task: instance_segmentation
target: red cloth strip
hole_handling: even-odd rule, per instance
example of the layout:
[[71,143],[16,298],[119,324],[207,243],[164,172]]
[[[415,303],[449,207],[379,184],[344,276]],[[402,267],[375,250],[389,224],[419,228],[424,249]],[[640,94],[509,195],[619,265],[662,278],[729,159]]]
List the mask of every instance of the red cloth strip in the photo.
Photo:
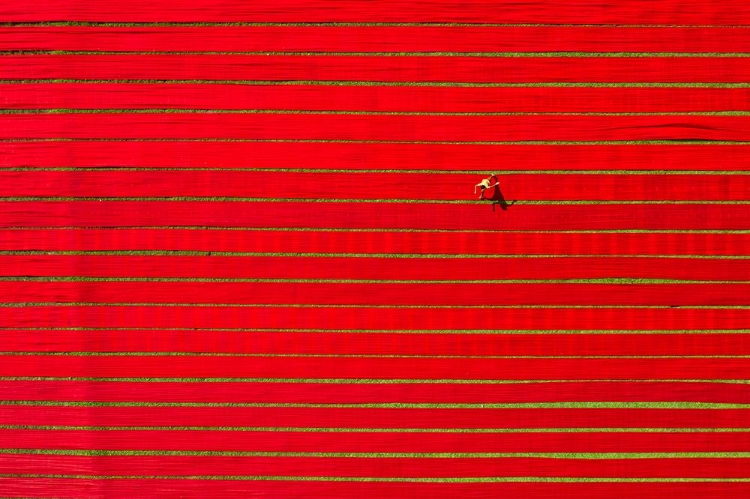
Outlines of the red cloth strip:
[[480,458],[372,458],[284,457],[195,456],[60,456],[0,454],[0,473],[55,475],[72,474],[94,476],[147,476],[151,477],[178,476],[265,476],[416,478],[522,477],[633,478],[745,478],[750,459],[736,458],[618,459]]
[[[529,382],[505,384],[403,383],[350,384],[346,383],[242,382],[141,382],[73,381],[0,381],[0,387],[4,394],[4,400],[106,402],[202,402],[333,403],[511,403],[534,402],[678,402],[747,403],[750,389],[747,384],[703,382]],[[550,344],[554,340],[541,336]],[[667,336],[667,341],[673,341],[674,336]]]
[[750,110],[750,89],[745,88],[577,87],[430,87],[285,85],[186,84],[128,84],[92,83],[14,84],[3,84],[3,106],[12,109],[150,109],[295,110],[399,112],[536,112],[542,113],[565,112],[665,112],[742,111]]
[[9,355],[0,355],[0,376],[13,377],[175,378],[266,378],[355,379],[399,379],[530,380],[603,380],[746,379],[750,373],[750,358],[545,358],[398,357],[340,357],[336,356],[284,357],[195,356],[190,355],[172,356],[133,355],[123,356],[79,356]]
[[[298,198],[321,199],[362,199],[475,200],[474,186],[488,174],[362,173],[336,173],[244,171],[86,171],[4,171],[0,169],[0,188],[11,189],[15,196],[88,197],[208,197],[274,198],[293,191]],[[493,187],[484,193],[489,200],[501,193],[508,201],[518,198],[525,200],[568,200],[617,201],[649,200],[750,201],[750,175],[676,175],[504,174],[500,171],[497,176],[500,193]]]
[[458,334],[358,333],[251,332],[158,330],[154,331],[43,331],[10,330],[1,332],[4,351],[11,352],[200,352],[250,354],[435,355],[467,355],[480,356],[503,355],[557,356],[616,355],[666,355],[689,356],[718,355],[750,355],[750,335],[710,333],[690,334],[686,333],[649,335],[623,334],[534,334],[530,335],[508,334],[495,335],[462,333]]
[[[292,194],[289,201],[275,202],[119,201],[26,201],[0,203],[0,227],[63,227],[216,226],[243,228],[337,228],[360,229],[535,230],[647,229],[654,230],[744,230],[750,228],[750,210],[745,204],[636,204],[614,205],[583,204],[577,205],[516,205],[505,211],[498,208],[494,214],[488,201],[469,204],[362,203],[352,202],[298,202]],[[496,248],[503,242],[495,234],[489,235]]]
[[[12,430],[2,429],[0,433],[0,448],[67,450],[129,450],[152,451],[156,450],[242,452],[277,452],[442,453],[517,453],[566,452],[584,453],[665,452],[747,452],[750,448],[750,434],[746,432],[623,432],[540,432],[500,433],[390,432],[245,431],[207,430]],[[49,461],[59,456],[43,456]]]
[[44,255],[4,255],[0,260],[0,276],[36,277],[79,276],[86,277],[183,278],[254,279],[362,279],[385,280],[477,280],[481,281],[511,279],[580,279],[639,278],[720,281],[750,281],[750,259],[715,259],[618,257],[482,258],[478,257],[456,258],[370,258],[366,257],[338,258],[333,257],[213,256],[137,256],[77,255],[52,256]]
[[[286,231],[171,229],[77,229],[28,229],[0,230],[0,244],[4,250],[75,251],[139,251],[158,250],[167,251],[308,253],[377,253],[456,254],[477,256],[490,255],[689,255],[721,256],[747,255],[750,248],[750,234],[736,233],[564,233],[505,232],[500,226],[497,233],[447,232],[346,232],[316,231],[292,232]],[[726,261],[720,262],[691,260],[691,265],[683,267],[683,272],[691,274],[709,266],[724,276],[719,269],[725,265],[742,274],[743,262]],[[87,260],[87,268],[95,269],[111,259],[101,256]],[[499,272],[507,262],[501,259],[492,259],[493,272]],[[219,267],[225,258],[214,256],[203,265]],[[669,260],[661,259],[663,276],[667,278],[671,265]],[[44,268],[44,256],[33,256],[33,261]],[[24,257],[5,255],[0,264]],[[388,259],[389,265],[417,265]],[[642,271],[637,267],[630,267],[627,274],[636,275]],[[525,269],[523,262],[514,260],[513,268]],[[170,260],[164,260],[160,267],[167,273]],[[440,259],[440,265],[450,269],[450,260]],[[190,267],[191,272],[199,272],[202,266]],[[506,265],[505,272],[516,272]],[[302,272],[303,267],[288,270]],[[593,269],[579,269],[583,274]],[[485,271],[482,278],[489,278]]]
[[169,141],[161,142],[129,142],[107,141],[64,142],[30,141],[26,142],[0,142],[0,166],[15,167],[96,167],[103,166],[192,168],[323,168],[355,170],[368,169],[482,170],[489,174],[510,170],[661,170],[750,171],[750,146],[744,145],[572,145],[511,145],[360,143],[226,142],[222,143]]
[[5,303],[103,303],[196,304],[311,305],[468,306],[523,306],[546,305],[569,306],[747,306],[750,295],[750,284],[664,284],[510,283],[432,283],[428,284],[380,283],[240,282],[105,282],[78,281],[60,282],[6,281],[0,289],[0,300]]
[[648,28],[557,26],[492,27],[468,26],[254,26],[147,27],[37,26],[31,27],[0,27],[0,51],[40,50],[140,52],[152,51],[199,52],[536,52],[667,52],[690,53],[713,52],[750,52],[750,42],[744,28]]
[[654,308],[509,308],[498,311],[487,309],[445,308],[364,308],[230,307],[164,307],[158,306],[62,306],[10,307],[2,309],[0,316],[0,327],[22,327],[167,328],[190,329],[219,328],[300,329],[439,330],[463,330],[467,329],[490,330],[518,329],[525,330],[687,330],[721,330],[746,329],[750,319],[750,310],[742,308],[730,309]]
[[104,5],[93,0],[46,0],[43,5],[20,9],[11,3],[0,7],[0,16],[7,21],[20,22],[61,21],[129,22],[341,22],[487,23],[607,24],[670,25],[750,25],[750,15],[743,0],[729,0],[719,3],[702,0],[662,0],[657,5],[641,0],[621,0],[615,3],[601,3],[588,0],[545,0],[531,3],[502,0],[474,0],[458,3],[447,0],[433,0],[428,5],[406,0],[388,0],[377,2],[357,0],[331,4],[317,0],[284,0],[268,4],[247,3],[222,0],[165,0],[157,10],[149,0],[112,1]]
[[[367,428],[628,428],[747,428],[750,421],[750,409],[499,409],[432,409],[358,408],[275,408],[253,407],[183,407],[21,406],[2,406],[0,413],[0,424],[7,425],[104,426],[111,427],[135,426],[154,427],[176,426],[245,427]],[[356,433],[347,436],[356,441]]]
[[463,56],[341,56],[319,55],[311,56],[279,55],[5,55],[0,70],[0,79],[70,79],[93,80],[108,79],[187,80],[324,81],[423,82],[512,83],[549,82],[650,82],[655,83],[686,82],[745,83],[750,77],[750,68],[745,57],[489,57]]
[[222,139],[267,140],[358,140],[455,142],[476,141],[593,141],[674,140],[750,141],[750,116],[562,116],[558,115],[492,116],[368,115],[290,114],[194,114],[156,113],[152,114],[18,114],[0,115],[0,133],[8,139],[68,138],[75,139]]

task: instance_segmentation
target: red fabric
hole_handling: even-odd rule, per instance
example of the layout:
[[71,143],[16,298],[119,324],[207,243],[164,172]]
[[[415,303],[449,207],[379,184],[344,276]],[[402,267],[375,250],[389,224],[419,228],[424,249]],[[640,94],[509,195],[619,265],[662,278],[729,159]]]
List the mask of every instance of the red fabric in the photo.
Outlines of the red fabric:
[[[405,87],[382,86],[260,85],[249,86],[229,84],[127,84],[55,83],[51,84],[4,84],[1,98],[7,108],[18,109],[59,108],[84,109],[157,109],[167,106],[172,109],[268,110],[402,112],[548,112],[702,112],[744,110],[750,109],[750,89],[742,88],[572,87],[548,88],[526,87],[433,87],[427,86]],[[149,148],[149,144],[137,144],[130,149]],[[190,144],[183,147],[199,148],[201,144]],[[107,153],[98,147],[90,152]]]
[[750,76],[750,67],[744,57],[528,57],[492,58],[473,56],[414,56],[378,57],[364,56],[228,55],[6,55],[0,70],[0,78],[17,79],[68,79],[87,80],[110,79],[183,80],[206,80],[305,81],[309,80],[332,81],[514,83],[541,82],[663,82],[716,82],[737,83],[746,82]]
[[[412,382],[391,384],[379,383],[372,384],[326,383],[265,382],[245,383],[241,382],[191,383],[156,381],[143,382],[93,381],[8,381],[0,384],[7,400],[52,400],[64,402],[163,402],[226,403],[230,402],[291,403],[464,403],[592,402],[692,402],[742,403],[747,399],[750,388],[740,384],[701,382],[688,383],[647,381],[587,382],[560,381],[501,384],[469,384]],[[744,436],[733,433],[724,436],[731,441],[743,442]],[[551,441],[563,436],[550,434]],[[704,436],[709,440],[722,435]],[[549,337],[541,336],[546,342],[550,342]],[[676,334],[665,338],[672,341]]]
[[219,143],[204,142],[164,141],[155,142],[86,140],[81,142],[60,142],[38,141],[0,142],[0,165],[10,167],[105,167],[110,166],[164,168],[302,168],[318,169],[322,168],[359,170],[366,169],[383,169],[466,170],[493,173],[497,170],[614,170],[663,170],[750,171],[750,146],[744,144],[730,145],[683,145],[678,143],[663,145],[535,145],[418,144],[378,143],[223,142]]
[[448,0],[432,0],[428,2],[416,2],[412,0],[389,0],[378,2],[355,0],[330,4],[314,0],[285,0],[270,4],[248,4],[223,0],[182,1],[168,0],[162,2],[157,10],[149,0],[113,1],[103,5],[93,0],[47,0],[42,4],[22,9],[11,3],[1,7],[0,16],[10,21],[92,21],[149,22],[427,22],[496,23],[588,24],[727,25],[741,26],[750,24],[750,14],[744,8],[746,4],[741,0],[730,0],[718,3],[701,0],[663,0],[656,6],[644,0],[622,0],[612,4],[585,0],[544,0],[532,3],[507,0],[474,0],[458,3]]
[[[476,259],[484,261],[483,255],[685,255],[730,256],[741,254],[750,244],[750,235],[745,233],[660,232],[608,233],[502,231],[496,234],[481,234],[461,231],[439,232],[389,232],[367,231],[348,232],[316,231],[231,230],[169,229],[150,228],[140,229],[30,229],[0,230],[0,241],[8,250],[69,251],[184,251],[213,252],[401,254],[476,255]],[[735,269],[741,275],[746,262],[730,260],[678,260],[676,264],[661,258],[658,277],[667,278],[673,270],[683,275],[700,275],[701,269],[713,268],[723,280],[732,280],[731,275],[724,274],[724,269]],[[504,272],[518,272],[544,264],[540,260],[522,261],[513,259],[513,266],[501,259],[492,259],[493,267],[499,273],[488,276],[495,279]],[[611,258],[599,263],[617,270],[619,263],[638,262],[645,266],[629,265],[627,269],[620,269],[620,275],[647,277],[641,273],[654,268],[648,260],[616,260]],[[184,272],[199,272],[203,268],[220,270],[224,259],[213,257],[198,266],[191,267]],[[574,265],[563,267],[572,272],[592,275],[599,266],[588,260],[589,265],[573,270]],[[90,272],[106,266],[111,257],[105,257],[78,272]],[[414,272],[419,267],[398,260],[388,261],[397,268],[407,266]],[[46,269],[44,256],[34,256],[29,260]],[[462,264],[441,258],[438,263],[443,268]],[[15,256],[7,259],[9,264],[26,258]],[[272,272],[274,268],[253,268],[259,272]],[[291,272],[295,269],[283,266],[275,270]],[[8,265],[3,269],[13,275],[14,270]],[[160,267],[169,272],[170,264],[165,263]],[[359,272],[368,272],[367,267],[358,266]],[[76,255],[88,264],[91,259]],[[307,267],[301,266],[297,270],[304,272]]]
[[[750,12],[744,2],[542,0],[534,2],[430,0],[237,2],[44,0],[36,3],[0,2],[0,375],[0,497],[55,498],[437,497],[604,498],[740,498],[750,496],[750,252],[750,64]],[[482,202],[471,189],[494,172],[499,183]]]
[[[0,440],[5,448],[12,443],[21,451],[45,446],[57,450],[88,450],[94,442],[98,449],[111,451],[136,450],[144,452],[159,450],[203,452],[293,452],[327,453],[580,453],[725,452],[747,452],[750,447],[750,432],[661,432],[656,439],[653,433],[628,431],[616,432],[536,432],[532,430],[519,433],[474,432],[452,433],[438,430],[429,432],[347,431],[275,431],[199,429],[179,430],[46,430],[0,430]],[[550,465],[560,461],[553,458],[546,458]],[[581,473],[587,469],[577,461]],[[597,460],[588,460],[589,464],[596,466]]]
[[69,494],[74,497],[84,499],[97,499],[104,493],[111,499],[128,499],[147,490],[151,498],[171,498],[178,494],[184,499],[199,499],[204,498],[207,488],[227,499],[241,499],[253,495],[265,495],[273,497],[306,497],[313,496],[334,498],[399,496],[450,499],[462,494],[471,497],[491,497],[503,495],[533,499],[546,499],[552,495],[562,498],[608,499],[617,495],[650,499],[660,499],[669,495],[677,495],[686,499],[710,497],[739,497],[750,493],[750,487],[747,483],[735,482],[712,483],[708,482],[670,483],[417,483],[413,482],[391,483],[316,481],[297,481],[293,482],[277,480],[249,481],[168,479],[106,479],[22,478],[0,478],[0,494],[40,498]]
[[[13,186],[16,196],[71,197],[210,197],[270,198],[294,192],[294,198],[377,200],[397,199],[447,201],[469,196],[477,180],[476,175],[413,173],[337,173],[242,171],[51,171],[29,172],[4,171],[0,169],[0,185]],[[750,175],[649,175],[503,174],[500,188],[502,193],[509,201],[522,194],[525,201],[564,201],[649,201],[653,199],[687,201],[746,201],[750,192]],[[496,193],[492,187],[484,196],[490,200]]]
[[230,307],[181,306],[177,307],[143,306],[104,306],[47,305],[30,307],[6,307],[0,317],[0,327],[7,328],[27,327],[56,328],[75,327],[92,328],[198,328],[245,328],[249,324],[259,329],[305,329],[315,325],[324,325],[325,329],[388,330],[502,330],[507,329],[538,330],[741,330],[746,328],[750,317],[750,310],[743,308],[693,308],[689,307],[619,308],[604,307],[590,308],[561,307],[557,308],[507,308],[495,313],[485,308],[452,308],[300,307]]
[[611,29],[607,27],[586,26],[369,26],[236,26],[172,27],[168,30],[158,27],[22,26],[0,27],[0,50],[128,51],[225,52],[452,52],[666,52],[690,53],[713,52],[746,52],[750,47],[750,42],[743,28],[674,27],[669,29],[647,27]]

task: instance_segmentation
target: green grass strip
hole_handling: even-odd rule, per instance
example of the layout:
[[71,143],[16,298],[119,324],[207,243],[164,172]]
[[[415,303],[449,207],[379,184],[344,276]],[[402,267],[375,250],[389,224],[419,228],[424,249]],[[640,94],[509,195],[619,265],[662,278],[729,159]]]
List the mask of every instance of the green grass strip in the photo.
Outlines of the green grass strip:
[[298,278],[207,278],[185,277],[100,277],[78,276],[23,276],[19,277],[11,276],[0,276],[0,282],[186,282],[209,283],[257,283],[322,284],[376,284],[388,285],[393,284],[414,285],[475,284],[611,284],[622,285],[719,284],[730,286],[736,286],[748,284],[750,280],[709,280],[648,278],[629,278],[625,277],[599,278],[551,279],[515,279],[425,280],[416,279],[408,280],[386,279],[348,279]]
[[184,79],[95,79],[55,78],[28,78],[26,79],[6,79],[0,80],[0,85],[5,84],[83,83],[88,84],[114,83],[123,84],[133,83],[142,84],[204,84],[213,85],[217,84],[248,85],[270,85],[287,86],[292,85],[335,86],[408,87],[415,87],[500,88],[679,88],[750,88],[750,82],[731,83],[721,82],[525,82],[513,83],[503,82],[491,83],[469,82],[411,82],[389,81],[341,80],[225,80]]
[[124,51],[76,50],[0,50],[0,56],[27,55],[98,55],[107,56],[130,55],[160,55],[179,56],[183,55],[220,56],[230,55],[247,56],[281,56],[304,57],[316,56],[337,57],[464,57],[487,58],[656,58],[743,58],[750,57],[750,53],[744,52],[638,52],[616,51],[609,52],[559,51],[519,52],[497,52],[423,51],[367,51],[363,52],[331,51],[160,51],[156,50],[148,51]]
[[750,458],[750,452],[670,452],[648,453],[348,453],[326,452],[276,452],[173,451],[166,450],[154,451],[130,450],[74,450],[42,449],[9,449],[0,449],[0,453],[18,455],[46,455],[93,456],[194,456],[198,457],[221,456],[254,457],[296,457],[319,458],[405,458],[409,459],[422,458],[444,459],[449,458],[526,458],[611,460],[616,459],[673,459],[696,458],[700,459],[713,458]]
[[679,434],[700,433],[750,433],[750,428],[628,428],[471,428],[364,428],[266,427],[208,426],[91,426],[67,425],[0,425],[0,430],[68,431],[173,431],[257,432],[276,433],[284,432],[303,433],[373,433],[436,434],[503,434],[548,433],[552,434],[561,433],[657,433]]
[[478,27],[482,28],[529,27],[579,28],[583,27],[598,28],[660,28],[664,29],[677,28],[712,28],[720,30],[727,29],[746,28],[746,25],[675,24],[629,24],[625,23],[607,24],[563,23],[474,23],[466,22],[462,23],[452,22],[244,22],[236,21],[214,22],[120,22],[98,21],[76,21],[14,21],[0,22],[0,27],[63,27],[67,26],[84,27]]
[[[366,203],[379,204],[417,204],[440,205],[467,205],[488,204],[489,200],[480,201],[476,199],[466,200],[448,199],[444,200],[430,199],[386,199],[306,198],[302,197],[286,198],[232,197],[167,196],[159,197],[80,197],[58,196],[9,196],[0,198],[0,202],[92,202],[122,201],[143,202],[234,202],[257,203],[297,203],[302,202],[313,203],[358,204]],[[514,204],[532,206],[591,206],[614,205],[750,205],[750,200],[640,200],[636,201],[624,200],[513,200]]]
[[750,478],[619,478],[537,477],[533,476],[521,477],[419,477],[410,478],[317,476],[274,476],[268,475],[260,476],[238,475],[114,475],[110,476],[100,475],[50,474],[0,474],[0,478],[91,480],[175,480],[212,482],[210,481],[243,481],[248,482],[271,481],[300,482],[333,482],[356,483],[488,483],[750,483]]
[[742,329],[720,330],[714,329],[704,330],[700,329],[692,330],[686,329],[664,330],[568,330],[554,329],[544,330],[498,329],[405,329],[398,330],[386,329],[333,329],[311,328],[209,328],[205,327],[189,329],[177,327],[45,327],[22,326],[20,327],[3,327],[2,331],[56,332],[85,331],[98,332],[103,330],[110,331],[126,331],[131,332],[142,331],[156,333],[163,331],[181,331],[187,334],[201,334],[221,332],[234,332],[238,335],[251,334],[258,332],[285,333],[297,333],[304,334],[313,333],[338,334],[342,333],[351,334],[403,334],[407,335],[418,334],[453,334],[522,335],[576,335],[581,334],[585,335],[630,334],[649,335],[664,334],[670,335],[683,334],[699,335],[722,334],[750,334],[750,329]]
[[750,116],[750,111],[742,110],[718,111],[683,111],[661,112],[440,112],[406,111],[328,110],[296,110],[274,109],[193,109],[171,108],[108,108],[96,109],[74,108],[30,108],[28,109],[0,109],[0,115],[33,115],[84,114],[107,115],[132,114],[218,114],[236,115],[241,114],[254,115],[327,115],[366,116],[517,116],[608,116],[612,117],[653,116]]
[[378,385],[420,384],[503,385],[551,383],[599,383],[603,382],[620,383],[707,383],[745,385],[750,384],[750,380],[746,379],[582,379],[568,380],[564,379],[546,380],[508,380],[456,379],[361,379],[349,378],[345,379],[335,378],[230,378],[166,378],[152,377],[148,378],[100,377],[75,377],[69,376],[63,377],[45,376],[3,376],[0,380],[7,381],[78,381],[101,382],[121,382],[125,383],[136,382],[160,383],[165,382],[194,383],[280,383]]
[[750,404],[693,402],[565,402],[519,403],[392,403],[251,403],[229,402],[104,402],[82,401],[31,401],[18,400],[14,401],[0,401],[0,406],[59,407],[117,407],[224,408],[307,408],[330,409],[489,409],[609,409],[706,410],[732,410],[737,409],[750,410]]

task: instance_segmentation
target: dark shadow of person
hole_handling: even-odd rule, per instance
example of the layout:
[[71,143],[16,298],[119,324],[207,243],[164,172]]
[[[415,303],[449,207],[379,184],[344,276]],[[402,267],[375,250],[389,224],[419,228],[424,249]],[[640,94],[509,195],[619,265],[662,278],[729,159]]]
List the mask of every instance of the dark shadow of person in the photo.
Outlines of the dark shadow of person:
[[499,183],[493,188],[492,196],[486,199],[492,202],[492,208],[494,213],[495,209],[495,205],[499,205],[503,211],[507,211],[508,207],[516,203],[515,200],[510,203],[508,203],[503,195]]

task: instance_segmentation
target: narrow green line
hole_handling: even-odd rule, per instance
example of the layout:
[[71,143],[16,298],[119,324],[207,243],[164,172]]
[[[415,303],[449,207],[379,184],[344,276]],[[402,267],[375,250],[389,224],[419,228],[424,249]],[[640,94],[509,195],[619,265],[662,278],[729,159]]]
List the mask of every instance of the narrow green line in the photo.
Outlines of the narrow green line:
[[456,116],[460,117],[475,116],[550,116],[563,117],[596,116],[619,117],[644,117],[661,116],[672,117],[695,116],[750,116],[750,111],[742,110],[716,111],[682,111],[660,112],[440,112],[418,111],[379,111],[357,110],[297,110],[275,109],[194,109],[172,108],[100,108],[96,109],[80,108],[44,108],[10,109],[0,109],[0,115],[35,115],[84,114],[107,115],[132,114],[154,115],[163,114],[209,114],[232,115],[306,115],[321,116],[334,115],[357,116],[444,116],[449,117]]
[[406,354],[340,354],[336,353],[326,354],[268,353],[201,352],[187,351],[57,351],[10,351],[0,351],[0,356],[9,357],[121,357],[189,357],[250,358],[329,359],[355,358],[360,359],[484,359],[503,360],[526,359],[541,360],[564,359],[690,359],[750,359],[750,355],[597,355],[458,355]]
[[216,22],[195,21],[191,22],[112,22],[90,21],[43,21],[33,22],[25,21],[19,22],[8,21],[0,23],[0,27],[107,27],[233,27],[390,27],[461,27],[484,28],[524,27],[583,28],[640,28],[653,29],[690,28],[711,28],[720,30],[746,28],[746,25],[675,24],[643,24],[611,23],[597,24],[575,23],[507,23],[435,22],[242,22],[238,21]]
[[292,144],[296,143],[321,144],[388,144],[411,145],[482,145],[513,146],[524,145],[545,146],[564,145],[587,146],[615,145],[619,146],[628,145],[640,146],[649,145],[726,145],[745,146],[750,145],[750,141],[731,141],[700,139],[642,140],[579,141],[532,140],[522,141],[421,141],[395,140],[323,139],[246,139],[224,138],[191,138],[187,137],[177,138],[74,138],[54,137],[38,138],[0,139],[0,143],[87,143],[92,142],[99,143],[103,141],[115,143],[259,143],[275,143]]
[[53,431],[105,431],[109,432],[128,431],[209,431],[218,432],[311,433],[370,433],[433,434],[526,434],[547,433],[551,434],[566,433],[648,433],[688,434],[701,433],[750,433],[750,428],[477,428],[341,428],[279,427],[194,426],[78,426],[56,425],[0,425],[0,430]]
[[464,309],[479,310],[503,310],[510,309],[523,310],[546,309],[572,310],[576,309],[589,310],[602,309],[606,310],[615,309],[629,310],[640,309],[663,310],[671,309],[694,310],[750,310],[750,305],[712,305],[708,306],[656,305],[513,305],[509,306],[497,305],[394,305],[368,304],[364,305],[352,304],[331,304],[267,303],[206,303],[202,302],[188,303],[158,302],[85,302],[49,301],[47,302],[6,302],[0,303],[0,308],[62,307],[114,307],[193,308],[244,308],[251,309],[255,308],[344,309],[348,310],[363,309],[412,310]]
[[604,478],[588,477],[584,478],[572,477],[539,477],[535,476],[517,477],[423,477],[398,478],[384,477],[352,477],[330,476],[290,476],[268,475],[255,476],[243,475],[116,475],[34,474],[0,474],[0,478],[33,479],[99,480],[178,480],[202,482],[221,481],[254,482],[272,481],[297,482],[329,482],[352,483],[454,483],[458,484],[475,483],[658,483],[750,483],[750,478]]
[[443,309],[504,310],[508,309],[523,310],[546,309],[572,310],[576,309],[589,310],[602,309],[606,310],[615,309],[629,310],[640,309],[663,310],[673,309],[692,310],[750,310],[750,305],[577,305],[429,305],[353,304],[305,303],[215,303],[196,302],[194,303],[172,302],[87,302],[47,301],[49,302],[6,302],[0,303],[0,308],[13,308],[46,307],[52,306],[59,307],[149,307],[163,308],[167,307],[214,308],[284,308],[345,309],[349,310],[360,309],[436,310]]
[[410,335],[414,334],[439,335],[447,334],[518,335],[593,335],[623,334],[646,335],[665,334],[669,335],[686,334],[694,335],[729,334],[735,334],[739,335],[750,333],[750,329],[738,329],[724,330],[706,329],[642,330],[566,330],[556,329],[542,330],[494,329],[409,329],[405,330],[379,329],[342,329],[298,328],[211,328],[205,327],[188,329],[176,327],[36,327],[23,326],[19,327],[11,327],[3,326],[2,331],[52,332],[56,331],[65,332],[79,331],[84,332],[119,331],[136,332],[140,331],[154,333],[162,331],[179,331],[187,334],[200,334],[222,332],[234,332],[240,334],[252,334],[257,332],[276,333],[313,333],[338,334],[342,333],[351,334],[399,334]]
[[0,56],[29,55],[47,55],[88,56],[155,55],[180,56],[184,55],[217,56],[256,56],[313,57],[317,56],[334,57],[463,57],[486,58],[657,58],[743,58],[750,57],[750,53],[744,52],[638,52],[616,51],[609,52],[563,51],[518,52],[506,51],[471,51],[467,52],[457,51],[300,51],[165,51],[153,50],[149,51],[135,50],[131,51],[73,50],[0,50]]
[[0,139],[0,143],[88,143],[92,142],[99,143],[103,141],[115,143],[276,143],[291,144],[295,143],[342,144],[388,144],[411,145],[491,145],[504,146],[532,145],[539,146],[572,145],[578,146],[627,145],[641,146],[648,145],[726,145],[745,146],[750,145],[750,141],[731,141],[695,139],[653,140],[572,141],[535,140],[523,141],[422,141],[323,139],[240,139],[218,138],[118,138],[74,138],[48,137],[46,138]]
[[[28,231],[74,230],[87,231],[102,229],[114,231],[123,230],[194,230],[240,232],[289,232],[334,233],[386,233],[409,234],[451,234],[455,235],[470,234],[536,235],[541,234],[562,234],[566,235],[585,234],[646,234],[655,235],[678,234],[722,234],[741,235],[750,234],[750,229],[632,229],[546,230],[514,230],[492,229],[443,229],[357,228],[273,227],[243,227],[209,226],[205,225],[197,226],[104,226],[100,227],[62,226],[4,226],[1,230]],[[661,255],[652,255],[656,257]]]
[[95,84],[108,83],[127,84],[131,83],[144,84],[205,84],[212,85],[216,84],[233,85],[267,85],[288,86],[294,85],[327,86],[361,86],[384,87],[431,87],[484,88],[750,88],[750,82],[731,83],[721,82],[520,82],[516,83],[508,82],[487,83],[473,82],[419,82],[344,80],[251,80],[164,79],[86,79],[64,78],[30,78],[28,79],[6,79],[0,80],[0,84],[35,84],[58,83],[74,83]]
[[[239,197],[227,197],[215,196],[211,197],[189,196],[135,197],[80,197],[58,196],[10,196],[0,198],[0,202],[107,202],[111,201],[150,202],[233,202],[256,203],[301,203],[362,204],[363,202],[377,204],[418,204],[441,205],[470,205],[487,204],[489,200],[482,201],[475,199],[467,200],[445,199],[371,199],[351,198],[307,198],[303,197],[285,198]],[[750,200],[704,200],[699,200],[540,200],[517,200],[513,202],[518,205],[535,206],[589,206],[612,205],[750,205]]]
[[750,458],[750,452],[665,452],[643,453],[355,453],[325,452],[265,452],[237,451],[233,452],[217,451],[179,451],[105,450],[16,449],[15,448],[0,449],[1,454],[24,455],[110,456],[194,456],[198,457],[221,456],[254,457],[298,457],[321,458],[405,458],[409,459],[422,458],[444,459],[449,458],[526,458],[611,460],[632,459],[677,459],[694,458],[705,459]]
[[502,385],[517,384],[562,383],[599,383],[603,382],[624,383],[703,383],[743,385],[750,385],[750,380],[746,379],[567,379],[545,380],[509,380],[455,379],[387,379],[289,378],[164,378],[154,377],[142,378],[104,377],[78,377],[68,376],[64,377],[44,376],[2,376],[0,380],[7,381],[73,381],[129,383],[133,382],[146,383],[178,382],[183,383],[235,383],[239,382],[254,383],[296,383],[313,384],[380,385],[419,384]]
[[543,279],[471,279],[467,280],[415,279],[407,280],[383,279],[287,278],[209,278],[187,277],[100,277],[78,276],[0,276],[0,282],[38,282],[42,283],[61,282],[182,282],[209,283],[236,283],[261,284],[270,283],[293,284],[359,284],[388,285],[392,284],[409,285],[483,284],[564,284],[607,285],[664,285],[679,284],[683,285],[720,284],[731,287],[749,284],[750,280],[675,279],[655,278],[629,278],[625,277],[597,278]]
[[[237,166],[205,167],[111,166],[81,167],[71,166],[37,167],[22,166],[18,167],[0,167],[0,173],[11,172],[27,172],[31,173],[52,172],[150,172],[176,174],[184,174],[190,172],[220,172],[230,175],[249,172],[277,173],[330,174],[343,174],[355,176],[371,174],[394,175],[464,175],[469,176],[491,174],[485,170],[445,170],[423,169],[359,169],[304,167],[243,167]],[[620,169],[596,170],[515,170],[507,169],[501,171],[500,176],[519,175],[541,176],[545,175],[566,176],[564,175],[611,176],[629,175],[634,176],[669,176],[690,175],[706,177],[723,176],[750,176],[750,170],[624,170]]]
[[179,408],[295,408],[318,409],[471,409],[612,409],[675,410],[750,410],[750,404],[691,402],[554,402],[532,403],[371,403],[252,403],[230,402],[153,402],[67,401],[13,400],[15,401],[0,401],[0,406],[49,407],[156,407]]
[[[79,250],[75,251],[45,250],[0,250],[0,256],[143,256],[166,257],[263,257],[286,258],[367,258],[396,259],[499,259],[503,260],[528,259],[581,259],[606,258],[617,259],[622,258],[633,259],[635,264],[640,259],[686,259],[709,260],[745,260],[750,259],[750,255],[697,255],[685,254],[663,255],[635,254],[523,254],[497,254],[467,253],[463,254],[435,253],[363,253],[293,252],[289,253],[279,252],[206,251],[170,250]],[[22,279],[35,279],[29,276]],[[9,277],[5,280],[18,279]]]

